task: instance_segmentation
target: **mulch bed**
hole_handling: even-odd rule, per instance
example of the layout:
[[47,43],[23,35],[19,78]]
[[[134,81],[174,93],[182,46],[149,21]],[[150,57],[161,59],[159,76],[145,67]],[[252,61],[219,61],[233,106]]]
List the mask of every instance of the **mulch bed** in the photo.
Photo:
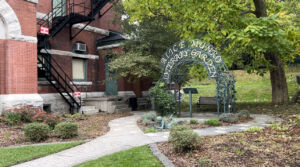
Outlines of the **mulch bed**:
[[162,153],[163,153],[178,167],[200,166],[199,161],[200,159],[202,166],[227,166],[234,167],[273,166],[281,166],[300,167],[300,124],[297,125],[289,120],[296,120],[292,117],[286,118],[281,127],[268,127],[258,132],[242,132],[223,135],[211,136],[203,137],[200,146],[196,150],[186,153],[177,153],[172,149],[172,145],[167,142],[159,143],[158,147]]
[[[183,124],[188,126],[192,128],[193,129],[199,129],[204,128],[215,127],[217,126],[213,126],[204,124],[204,122],[198,122],[198,124],[190,124],[188,120],[187,122],[180,123],[183,125]],[[220,125],[218,126],[229,126],[234,124],[238,124],[245,123],[249,122],[253,120],[253,118],[246,119],[244,118],[239,118],[237,122],[233,123],[228,123],[220,121]],[[152,125],[144,125],[142,122],[142,120],[138,120],[137,123],[138,127],[144,132],[148,129],[152,127]],[[159,130],[159,132],[169,131],[169,129],[165,129],[163,130]]]
[[[117,118],[124,117],[132,115],[131,113],[123,112],[125,113],[121,113],[109,114],[101,113],[94,115],[85,116],[84,118],[80,119],[73,119],[71,120],[78,124],[78,131],[79,135],[77,137],[70,139],[61,139],[56,137],[54,133],[52,133],[48,139],[42,142],[38,142],[41,143],[62,142],[65,141],[75,141],[91,139],[101,136],[107,133],[110,129],[108,125],[109,121],[110,121]],[[5,124],[6,123],[0,121],[0,147],[5,147],[15,145],[37,144],[35,143],[25,140],[23,133],[22,128],[26,126],[26,124],[25,123],[15,126],[9,126]]]

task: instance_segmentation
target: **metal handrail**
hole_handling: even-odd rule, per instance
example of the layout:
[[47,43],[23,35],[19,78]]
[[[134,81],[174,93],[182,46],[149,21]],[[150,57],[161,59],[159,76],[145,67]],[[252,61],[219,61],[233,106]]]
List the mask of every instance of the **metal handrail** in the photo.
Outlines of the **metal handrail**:
[[[51,74],[51,69],[54,71],[57,76],[56,79],[57,77],[56,81],[63,86],[66,90],[66,92],[78,106],[81,106],[81,98],[79,98],[80,102],[80,104],[76,103],[78,102],[68,93],[70,92],[74,93],[75,92],[73,88],[70,85],[66,79],[67,78],[69,79],[69,83],[70,81],[74,87],[75,87],[78,92],[79,89],[78,88],[68,76],[63,70],[64,77],[58,72],[56,68],[53,68],[49,69],[51,68],[46,67]],[[45,61],[49,64],[51,64],[52,61],[56,63],[57,66],[61,69],[62,69],[53,58],[51,61],[51,62],[42,55]],[[63,82],[63,84],[61,84],[59,78],[60,80],[60,77]],[[46,50],[47,54],[51,55],[47,52]]]
[[[63,73],[65,78],[63,79],[68,80],[69,80],[72,85],[74,86],[76,91],[79,91],[79,88],[75,85],[73,81],[64,71],[61,66],[57,63],[55,59],[51,59],[51,63],[49,60],[45,59],[47,62],[48,63],[52,65],[50,66],[54,66],[52,64],[53,61],[56,68],[57,66],[62,73]],[[72,92],[76,92],[69,86],[71,85],[67,84],[68,86],[72,91]],[[47,54],[52,55],[46,50],[48,49],[43,49],[45,50]],[[60,75],[58,71],[54,68],[53,69]],[[59,77],[63,78],[62,76]],[[66,83],[68,83],[67,81]]]

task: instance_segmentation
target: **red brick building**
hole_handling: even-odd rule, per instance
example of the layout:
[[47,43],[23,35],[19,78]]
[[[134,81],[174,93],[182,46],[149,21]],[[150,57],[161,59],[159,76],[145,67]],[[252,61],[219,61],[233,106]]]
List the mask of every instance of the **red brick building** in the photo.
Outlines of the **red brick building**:
[[[112,51],[117,52],[121,51],[119,47],[124,39],[121,33],[121,26],[117,24],[112,23],[115,18],[112,5],[109,0],[0,0],[0,113],[4,110],[12,107],[24,105],[44,106],[45,109],[54,112],[66,112],[76,109],[83,108],[79,98],[74,97],[74,92],[81,92],[81,100],[88,104],[96,106],[96,110],[111,110],[108,105],[110,97],[114,96],[125,97],[140,96],[147,94],[147,91],[151,85],[151,82],[138,82],[134,84],[126,82],[126,79],[114,79],[113,75],[108,69],[109,63],[112,57]],[[94,107],[86,108],[88,110]]]

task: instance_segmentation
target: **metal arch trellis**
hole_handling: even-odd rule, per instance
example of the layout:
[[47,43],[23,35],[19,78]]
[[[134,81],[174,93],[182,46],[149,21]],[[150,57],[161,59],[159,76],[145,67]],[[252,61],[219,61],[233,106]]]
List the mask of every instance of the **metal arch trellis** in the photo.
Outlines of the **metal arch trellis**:
[[[161,60],[161,68],[163,72],[162,79],[165,83],[170,84],[175,81],[175,87],[174,98],[177,99],[177,94],[180,90],[176,88],[176,84],[177,85],[181,86],[184,77],[178,74],[181,69],[188,68],[188,65],[193,64],[199,64],[203,65],[206,69],[209,78],[216,80],[216,98],[218,106],[218,112],[223,111],[224,113],[233,112],[235,101],[235,83],[234,78],[229,72],[227,67],[220,54],[213,46],[202,41],[197,39],[193,39],[189,40],[185,40],[177,42],[166,51]],[[179,97],[180,99],[180,92]]]

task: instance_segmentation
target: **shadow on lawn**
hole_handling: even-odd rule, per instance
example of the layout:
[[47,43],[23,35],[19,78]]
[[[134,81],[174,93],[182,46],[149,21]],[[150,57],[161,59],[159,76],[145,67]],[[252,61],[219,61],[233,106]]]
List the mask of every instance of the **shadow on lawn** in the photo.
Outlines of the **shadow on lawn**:
[[[247,110],[254,114],[300,114],[300,103],[292,104],[275,105],[270,103],[264,102],[250,102],[246,103],[236,103],[235,110],[237,112],[239,112],[241,110]],[[217,112],[217,106],[215,105],[201,105],[200,108],[196,105],[198,104],[193,104],[193,111],[194,113],[207,112]],[[185,102],[181,104],[181,112],[189,112],[189,104]]]

